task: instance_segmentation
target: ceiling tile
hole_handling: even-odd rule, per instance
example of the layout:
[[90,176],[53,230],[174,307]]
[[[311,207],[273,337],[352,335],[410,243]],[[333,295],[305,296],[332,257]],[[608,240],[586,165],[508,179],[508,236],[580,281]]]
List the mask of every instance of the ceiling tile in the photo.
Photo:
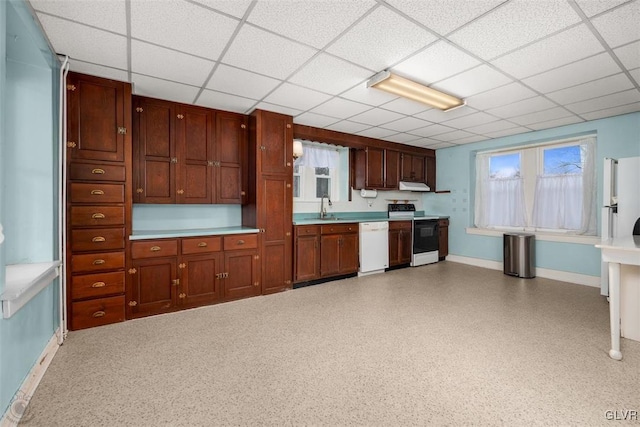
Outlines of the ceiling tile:
[[316,50],[288,40],[248,25],[244,25],[237,35],[223,59],[224,63],[255,72],[280,79],[284,79],[296,70],[315,54]]
[[429,122],[438,123],[464,116],[477,112],[477,110],[466,106],[446,112],[438,109],[433,108],[420,113],[414,115],[414,117],[429,121]]
[[488,113],[504,118],[508,118],[518,116],[535,112],[555,107],[555,104],[542,96],[539,96],[530,98],[497,108],[488,110]]
[[444,125],[459,129],[463,128],[467,128],[487,123],[493,122],[500,119],[496,117],[482,112],[472,114],[468,115],[458,118],[444,122],[443,123]]
[[330,96],[319,92],[293,85],[288,83],[284,83],[264,99],[264,101],[275,104],[286,106],[292,108],[303,110],[308,110],[328,100]]
[[539,130],[552,128],[567,125],[577,123],[585,121],[574,115],[566,117],[527,125],[527,127],[535,130]]
[[124,70],[108,67],[101,66],[76,60],[71,59],[69,60],[70,66],[70,70],[76,72],[121,81],[129,81],[128,72]]
[[625,73],[622,73],[596,80],[547,94],[547,97],[561,104],[573,103],[629,89],[633,87],[632,83]]
[[202,86],[212,69],[214,62],[192,56],[139,41],[132,40],[131,47],[131,66],[132,72],[138,73],[186,84],[190,84],[198,86]]
[[637,69],[629,71],[631,75],[638,84],[640,84],[640,68]]
[[363,68],[354,65],[324,53],[321,53],[304,66],[301,70],[298,71],[288,80],[292,83],[326,93],[336,95],[358,84],[371,77],[371,72]]
[[[217,60],[238,24],[238,21],[207,9],[181,0],[164,0],[160,1],[131,1],[131,33],[132,37],[209,59]],[[215,31],[210,30],[215,27]]]
[[240,113],[247,113],[249,109],[255,105],[256,101],[247,98],[239,97],[223,93],[205,89],[197,100],[196,104],[205,107]]
[[488,60],[539,39],[573,24],[579,22],[580,18],[567,2],[550,1],[514,0],[497,9],[464,27],[450,36],[449,39],[483,58]]
[[454,131],[455,129],[450,127],[438,124],[434,124],[423,128],[417,129],[410,131],[410,133],[418,136],[425,137],[432,137],[440,134],[447,133]]
[[255,109],[258,109],[287,115],[294,116],[294,117],[302,113],[304,111],[296,109],[269,103],[265,102],[261,102],[256,105]]
[[627,69],[632,69],[640,67],[640,42],[635,42],[622,47],[618,48],[614,50],[615,55],[616,55]]
[[448,147],[453,145],[453,143],[444,142],[428,138],[422,138],[408,142],[409,145],[415,146],[419,146],[427,148],[434,148],[434,146],[444,146]]
[[467,144],[477,142],[488,139],[486,136],[480,135],[475,135],[468,137],[459,139],[454,142],[458,145],[463,144]]
[[515,127],[509,129],[493,132],[485,134],[487,137],[493,138],[497,138],[512,135],[525,133],[530,132],[530,130],[524,127]]
[[178,102],[192,104],[200,89],[197,87],[177,83],[137,74],[132,73],[133,93],[142,96],[148,96]]
[[335,118],[312,113],[307,112],[294,117],[294,123],[304,125],[316,127],[323,128],[327,126],[336,122],[338,120]]
[[403,115],[379,108],[375,108],[349,118],[351,120],[360,123],[369,124],[373,126],[380,125],[405,117]]
[[610,47],[614,48],[629,42],[635,41],[640,39],[640,5],[637,1],[635,1],[592,19],[592,23],[603,37]]
[[479,109],[488,109],[497,107],[535,96],[536,93],[518,82],[514,82],[501,87],[484,92],[480,94],[469,97],[466,101],[469,106]]
[[398,97],[374,88],[367,88],[366,83],[362,83],[340,95],[341,97],[367,104],[373,106],[379,106],[393,100],[398,99]]
[[360,132],[371,127],[368,125],[362,124],[344,120],[333,124],[326,127],[326,129],[353,134]]
[[456,144],[447,142],[438,142],[438,143],[427,145],[424,147],[437,150],[438,149],[448,148],[456,146]]
[[329,52],[353,62],[376,72],[386,69],[410,54],[434,41],[435,37],[422,28],[384,7],[378,7],[333,44],[326,50]]
[[190,0],[208,7],[227,14],[240,18],[244,15],[249,5],[251,4],[252,0]]
[[424,127],[430,124],[429,122],[412,117],[404,117],[404,118],[391,122],[384,124],[382,127],[400,132],[405,132]]
[[534,123],[544,122],[546,121],[558,119],[574,115],[571,112],[561,107],[557,107],[546,110],[510,118],[510,120],[520,125],[527,126]]
[[580,25],[542,40],[492,61],[494,65],[506,72],[518,78],[523,78],[567,64],[603,51],[603,47],[586,25]]
[[398,98],[390,102],[386,103],[381,106],[382,108],[402,114],[411,115],[419,113],[424,111],[430,108],[424,104],[408,99],[402,98]]
[[605,109],[583,114],[581,116],[588,120],[593,120],[608,117],[630,113],[640,111],[640,102],[635,103],[617,107]]
[[314,108],[312,112],[338,118],[350,117],[368,110],[371,109],[371,106],[344,99],[338,97],[334,97],[328,101]]
[[422,83],[428,85],[453,75],[471,68],[480,64],[480,61],[466,54],[460,50],[446,42],[442,41],[438,41],[427,49],[415,55],[393,67],[393,71],[403,76]]
[[373,127],[363,131],[357,132],[357,134],[373,138],[384,138],[390,135],[397,133],[394,131],[377,127]]
[[543,93],[546,93],[573,86],[610,75],[619,73],[620,69],[608,53],[603,53],[593,57],[582,60],[523,80],[524,83]]
[[244,70],[235,68],[220,63],[206,88],[235,95],[256,99],[261,99],[281,83],[281,81]]
[[77,1],[60,0],[56,1],[44,0],[30,0],[31,4],[36,11],[40,11],[81,23],[125,35],[127,34],[126,23],[126,0],[99,1],[83,2],[80,6]]
[[46,15],[38,14],[39,19],[54,49],[58,53],[67,55],[72,58],[83,61],[127,70],[127,41],[125,37]]
[[405,143],[417,139],[415,135],[411,135],[406,133],[399,133],[397,134],[385,137],[384,139],[388,141],[399,143]]
[[493,122],[464,129],[468,131],[479,134],[485,134],[512,128],[518,126],[510,121],[504,120],[500,120]]
[[579,6],[588,17],[590,17],[602,12],[610,9],[629,0],[576,0]]
[[435,139],[448,142],[453,142],[457,140],[470,137],[475,135],[468,132],[460,130],[457,130],[452,132],[441,134],[440,134],[434,137]]
[[426,2],[423,0],[387,0],[387,3],[395,7],[423,24],[438,33],[444,35],[458,28],[464,24],[476,18],[504,2],[504,0],[479,0],[460,2],[462,1],[440,0],[430,0]]
[[634,89],[612,94],[567,105],[566,108],[576,113],[581,114],[614,107],[640,102],[640,91],[634,88]]
[[322,1],[258,1],[248,18],[248,22],[318,48],[322,48],[351,25],[364,13],[377,3],[372,0],[355,0],[349,1],[326,0]]
[[511,82],[512,80],[503,74],[494,70],[486,65],[482,65],[437,83],[433,87],[459,97],[465,98],[478,93],[498,87]]

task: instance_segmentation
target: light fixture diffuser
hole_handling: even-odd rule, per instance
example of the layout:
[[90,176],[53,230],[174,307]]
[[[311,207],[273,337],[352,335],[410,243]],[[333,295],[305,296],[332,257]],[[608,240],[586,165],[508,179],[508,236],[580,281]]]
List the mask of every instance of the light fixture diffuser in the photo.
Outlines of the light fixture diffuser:
[[421,84],[391,73],[388,71],[382,71],[371,78],[367,83],[367,87],[372,87],[383,90],[396,95],[419,102],[444,111],[448,111],[466,105],[465,101]]

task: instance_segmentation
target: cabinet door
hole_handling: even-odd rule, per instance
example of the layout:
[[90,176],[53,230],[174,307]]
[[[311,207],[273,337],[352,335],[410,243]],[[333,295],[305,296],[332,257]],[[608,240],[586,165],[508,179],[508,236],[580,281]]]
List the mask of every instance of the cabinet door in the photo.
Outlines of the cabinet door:
[[241,171],[242,161],[247,145],[247,117],[242,115],[231,113],[221,112],[217,112],[215,130],[216,134],[215,143],[215,151],[216,165],[215,169],[217,188],[215,202],[223,204],[238,204],[242,202],[242,178]]
[[334,235],[325,235],[321,236],[321,259],[320,263],[321,275],[323,277],[331,276],[340,274],[340,255],[341,235],[336,234]]
[[213,113],[206,108],[180,106],[176,115],[176,133],[178,182],[176,186],[177,203],[196,204],[207,204],[212,203],[213,173],[213,163],[209,163],[214,157],[213,152]]
[[261,116],[258,122],[258,147],[260,160],[259,173],[264,174],[282,174],[287,175],[291,174],[293,136],[292,121],[292,117],[270,112],[260,111]]
[[400,246],[401,248],[400,239],[400,234],[403,230],[397,230],[390,229],[389,232],[388,242],[389,258],[389,265],[394,266],[400,264]]
[[413,181],[418,182],[425,182],[425,157],[421,156],[413,155],[412,158],[412,165]]
[[347,274],[359,271],[358,270],[359,264],[359,244],[358,234],[354,233],[349,234],[345,234],[341,237],[340,250],[340,268],[339,270],[340,274]]
[[73,73],[69,73],[67,80],[68,107],[67,114],[67,145],[70,159],[84,159],[118,161],[125,161],[125,140],[129,124],[129,115],[131,90],[129,84],[115,81]]
[[260,266],[258,252],[253,250],[246,250],[244,251],[229,251],[224,253],[225,264],[224,281],[224,290],[223,292],[225,300],[230,300],[260,295],[261,290],[260,285]]
[[137,167],[137,182],[134,194],[136,203],[176,203],[175,180],[177,157],[175,143],[175,105],[169,102],[144,98],[136,98],[136,107],[134,111],[134,155],[136,159],[134,163]]
[[411,262],[412,248],[412,236],[411,229],[407,230],[400,230],[399,243],[399,264],[405,264]]
[[405,153],[401,153],[400,158],[401,169],[400,173],[401,177],[401,181],[413,181],[412,168],[413,156],[409,154]]
[[318,248],[319,244],[319,240],[317,235],[312,235],[310,236],[300,236],[296,239],[295,258],[295,281],[300,282],[317,279],[320,275],[319,252]]
[[384,150],[376,148],[366,148],[366,188],[384,188]]
[[180,266],[181,276],[181,292],[185,296],[180,299],[180,303],[189,306],[193,306],[216,303],[222,295],[220,290],[223,270],[220,265],[221,259],[220,254],[208,254],[206,255],[191,255],[182,257]]
[[390,189],[398,189],[399,184],[400,166],[400,153],[396,151],[389,150],[385,150],[385,161],[384,178],[385,176],[384,184],[385,188]]
[[136,272],[128,271],[132,278],[129,303],[127,306],[128,317],[136,317],[170,311],[175,307],[177,299],[177,261],[175,257],[169,258],[156,258],[140,260],[135,260],[131,263]]

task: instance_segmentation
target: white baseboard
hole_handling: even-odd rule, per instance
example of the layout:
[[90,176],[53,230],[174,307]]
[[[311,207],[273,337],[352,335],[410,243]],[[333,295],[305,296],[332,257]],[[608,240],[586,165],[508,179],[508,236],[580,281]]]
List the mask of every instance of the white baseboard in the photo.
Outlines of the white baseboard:
[[[14,413],[17,411],[12,411],[13,405],[18,404],[26,405],[35,392],[39,384],[60,346],[58,343],[58,334],[62,331],[58,328],[47,344],[40,356],[25,379],[20,388],[16,393],[12,402],[0,421],[0,427],[15,427],[19,425],[21,418]],[[28,408],[25,412],[25,422],[28,422]]]
[[[600,276],[593,276],[576,273],[562,271],[536,267],[535,270],[536,276],[571,283],[600,288]],[[449,254],[446,259],[449,261],[501,271],[503,270],[503,266],[502,262],[477,258],[467,257]]]

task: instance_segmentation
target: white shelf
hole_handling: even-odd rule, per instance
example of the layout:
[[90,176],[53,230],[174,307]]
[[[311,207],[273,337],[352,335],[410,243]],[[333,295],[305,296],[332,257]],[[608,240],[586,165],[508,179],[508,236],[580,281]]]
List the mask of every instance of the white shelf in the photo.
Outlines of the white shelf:
[[12,316],[55,279],[59,274],[59,269],[60,261],[53,261],[44,263],[22,264],[6,265],[6,284],[4,292],[0,296],[2,303],[3,318],[8,318]]

